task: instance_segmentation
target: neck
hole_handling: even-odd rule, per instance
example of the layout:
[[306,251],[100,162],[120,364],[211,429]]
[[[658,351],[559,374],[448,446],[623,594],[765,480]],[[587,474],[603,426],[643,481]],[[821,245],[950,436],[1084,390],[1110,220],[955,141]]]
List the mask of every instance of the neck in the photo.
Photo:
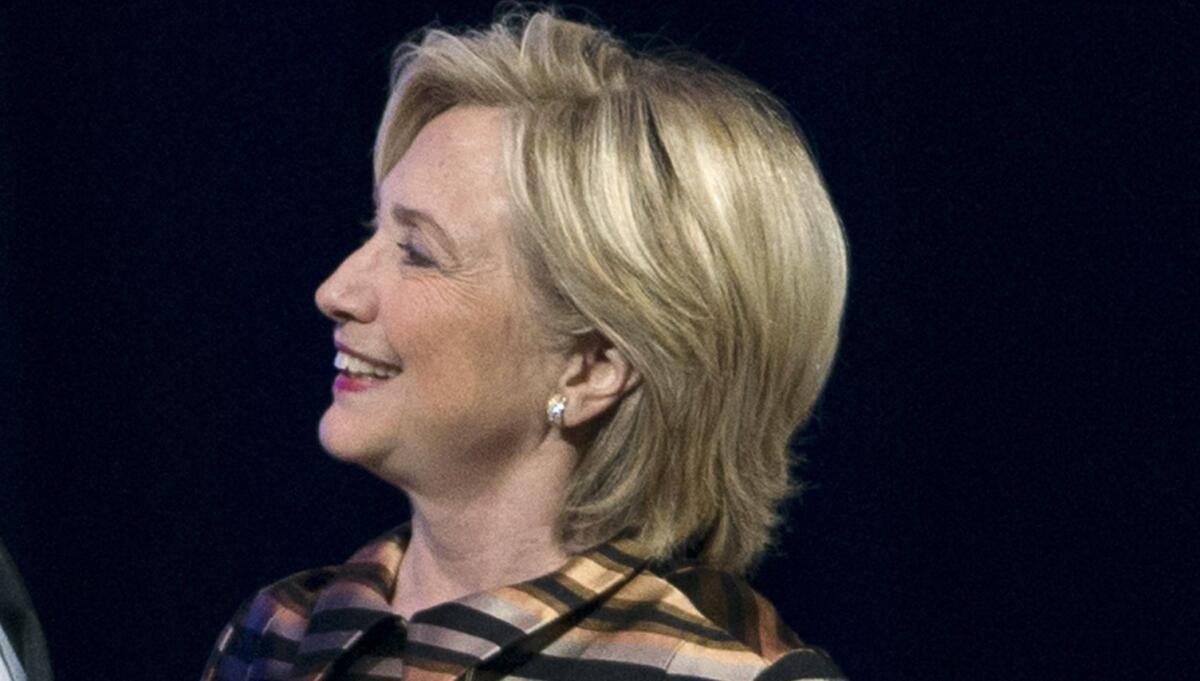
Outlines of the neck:
[[560,537],[560,517],[564,502],[563,493],[575,461],[574,449],[562,442],[540,448],[483,489],[447,490],[435,495],[408,493],[412,508],[412,536],[400,568],[391,608],[403,617],[411,618],[414,613],[470,594],[532,579],[561,567],[569,557]]

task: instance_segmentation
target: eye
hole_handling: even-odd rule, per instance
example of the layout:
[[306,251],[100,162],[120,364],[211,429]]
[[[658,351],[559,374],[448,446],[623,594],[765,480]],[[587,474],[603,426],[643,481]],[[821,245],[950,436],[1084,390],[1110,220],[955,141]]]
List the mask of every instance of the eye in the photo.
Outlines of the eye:
[[419,267],[433,267],[437,264],[430,258],[410,243],[406,242],[397,242],[397,246],[404,252],[404,264]]

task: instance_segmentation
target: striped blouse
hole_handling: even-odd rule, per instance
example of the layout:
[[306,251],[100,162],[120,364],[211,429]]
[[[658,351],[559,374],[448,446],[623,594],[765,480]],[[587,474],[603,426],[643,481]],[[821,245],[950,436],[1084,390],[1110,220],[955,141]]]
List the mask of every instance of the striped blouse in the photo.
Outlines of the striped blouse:
[[526,582],[470,595],[417,613],[407,621],[390,611],[389,602],[409,535],[405,525],[360,549],[343,565],[300,572],[266,588],[245,603],[221,633],[203,674],[203,681],[298,680],[337,679],[358,681],[392,679],[412,681],[509,679],[589,681],[598,680],[720,680],[772,681],[843,678],[824,651],[801,643],[781,621],[773,607],[743,581],[728,574],[697,566],[666,569],[649,564],[639,543],[623,537],[572,557],[559,571]]

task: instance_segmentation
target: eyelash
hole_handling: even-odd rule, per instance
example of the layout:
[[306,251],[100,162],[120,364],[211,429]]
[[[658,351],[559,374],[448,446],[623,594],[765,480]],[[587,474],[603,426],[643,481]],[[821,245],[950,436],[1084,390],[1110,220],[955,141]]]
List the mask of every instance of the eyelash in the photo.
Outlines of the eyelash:
[[[406,265],[425,268],[430,267],[436,267],[437,263],[431,258],[416,248],[411,243],[402,241],[395,243],[404,254],[403,262]],[[378,230],[378,222],[376,218],[372,218],[363,222],[363,226],[367,229],[368,234],[364,239],[364,243],[372,237]]]
[[410,243],[404,242],[397,242],[397,246],[402,250],[405,255],[404,260],[405,264],[417,267],[432,267],[437,264],[430,258],[415,248]]

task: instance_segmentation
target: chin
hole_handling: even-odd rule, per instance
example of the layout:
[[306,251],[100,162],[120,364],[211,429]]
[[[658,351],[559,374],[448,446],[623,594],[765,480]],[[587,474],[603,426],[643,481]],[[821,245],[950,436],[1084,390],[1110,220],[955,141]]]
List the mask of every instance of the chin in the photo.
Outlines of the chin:
[[347,462],[367,466],[373,458],[377,458],[377,452],[370,446],[368,434],[364,428],[353,423],[342,414],[337,413],[337,405],[330,407],[321,418],[318,429],[319,440],[323,448],[334,458]]

